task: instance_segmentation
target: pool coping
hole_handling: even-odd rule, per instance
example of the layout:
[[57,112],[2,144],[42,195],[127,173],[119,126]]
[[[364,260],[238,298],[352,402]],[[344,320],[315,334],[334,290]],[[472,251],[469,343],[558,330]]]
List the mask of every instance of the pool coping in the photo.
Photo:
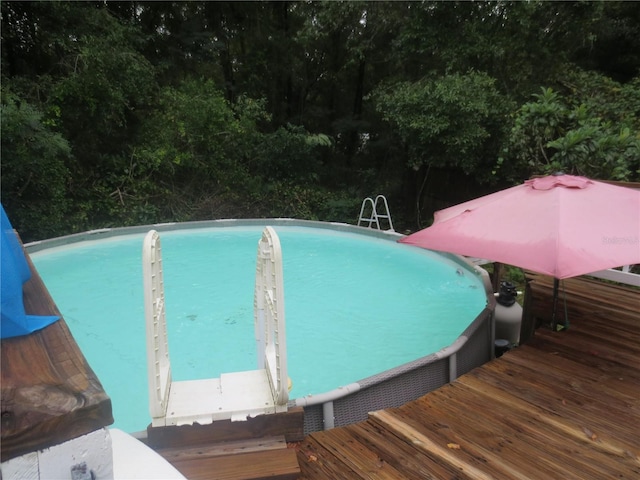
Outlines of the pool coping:
[[29,253],[36,252],[45,249],[72,244],[88,240],[94,240],[98,238],[109,238],[119,236],[145,233],[152,229],[162,232],[183,229],[197,229],[204,228],[271,225],[278,226],[296,226],[352,232],[382,238],[400,238],[405,236],[394,231],[375,230],[371,228],[352,225],[340,222],[326,222],[288,218],[259,218],[255,219],[223,219],[199,221],[158,223],[135,226],[103,228],[42,240],[37,240],[23,245]]

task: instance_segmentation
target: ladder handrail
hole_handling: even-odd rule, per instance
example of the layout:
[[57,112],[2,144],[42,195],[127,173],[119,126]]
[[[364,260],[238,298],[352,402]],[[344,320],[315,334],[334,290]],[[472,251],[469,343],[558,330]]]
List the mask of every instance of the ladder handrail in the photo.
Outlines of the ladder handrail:
[[[372,228],[372,224],[375,224],[377,229],[380,230],[380,225],[379,218],[387,219],[389,224],[389,231],[393,232],[394,230],[390,213],[386,197],[383,195],[377,195],[374,201],[371,197],[365,198],[362,203],[358,223],[360,227],[362,222],[368,222],[368,228]],[[364,215],[365,207],[369,204],[371,204],[371,215],[368,219]],[[381,214],[378,213],[378,201],[382,201],[385,213]]]
[[154,229],[146,234],[143,244],[143,272],[146,326],[147,361],[149,392],[149,406],[152,417],[164,416],[166,412],[171,382],[171,372],[166,325],[166,317],[160,237]]
[[[368,227],[371,228],[372,223],[376,221],[377,229],[380,229],[379,224],[377,218],[375,214],[375,205],[372,198],[368,197],[363,200],[361,207],[361,209],[357,226],[361,226],[361,222],[368,222]],[[369,203],[371,203],[372,213],[368,219],[363,216],[365,207]]]
[[284,286],[282,268],[282,256],[280,242],[275,230],[267,225],[258,244],[256,275],[256,282],[254,296],[254,322],[257,345],[258,368],[265,368],[267,372],[276,404],[285,405],[288,400],[288,375],[287,368],[284,293]]
[[216,419],[246,419],[248,415],[286,411],[289,394],[289,384],[287,372],[286,337],[284,307],[284,288],[281,246],[275,230],[271,227],[266,227],[258,244],[254,306],[255,324],[258,353],[258,370],[222,374],[220,379],[209,379],[172,383],[167,332],[160,235],[154,230],[148,231],[143,243],[143,271],[149,398],[149,408],[153,426],[176,424],[183,422],[210,422]]

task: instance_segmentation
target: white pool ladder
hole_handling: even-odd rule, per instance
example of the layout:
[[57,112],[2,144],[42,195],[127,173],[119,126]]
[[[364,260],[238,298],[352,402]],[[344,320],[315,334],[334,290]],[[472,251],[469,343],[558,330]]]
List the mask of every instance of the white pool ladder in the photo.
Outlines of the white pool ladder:
[[143,245],[143,271],[146,325],[149,404],[153,427],[174,425],[209,424],[214,421],[228,419],[236,421],[259,415],[287,411],[288,389],[282,260],[279,238],[271,227],[266,227],[258,244],[258,252],[254,301],[254,316],[258,353],[258,370],[221,374],[220,378],[172,382],[167,334],[160,237],[154,229],[147,233]]
[[[387,230],[393,232],[394,230],[390,213],[387,201],[385,195],[378,195],[375,200],[370,197],[365,198],[362,204],[358,222],[358,226],[362,226],[366,223],[368,228],[373,228],[374,224],[379,231],[381,228],[379,219],[386,219],[389,227]],[[384,213],[378,213],[379,208],[377,204],[381,201]],[[368,205],[370,208],[370,214],[366,215]]]

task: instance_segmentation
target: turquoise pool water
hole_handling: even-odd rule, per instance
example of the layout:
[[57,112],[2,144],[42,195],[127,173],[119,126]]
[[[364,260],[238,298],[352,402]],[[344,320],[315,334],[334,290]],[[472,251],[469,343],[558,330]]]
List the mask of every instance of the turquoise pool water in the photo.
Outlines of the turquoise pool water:
[[[283,251],[289,377],[294,381],[290,398],[325,392],[433,353],[453,342],[485,306],[487,298],[480,278],[444,256],[389,240],[326,229],[289,226],[275,226]],[[30,256],[85,355],[112,400],[116,427],[128,431],[144,430],[149,423],[141,253],[144,234],[133,234],[45,249]],[[161,232],[170,357],[175,381],[219,376],[223,372],[256,369],[256,360],[253,324],[253,294],[257,245],[263,226],[238,226]]]

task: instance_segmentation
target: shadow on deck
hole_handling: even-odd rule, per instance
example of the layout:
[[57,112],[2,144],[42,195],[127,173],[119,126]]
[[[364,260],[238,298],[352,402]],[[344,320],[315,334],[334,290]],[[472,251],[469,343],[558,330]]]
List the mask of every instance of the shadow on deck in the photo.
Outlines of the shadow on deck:
[[[640,478],[640,302],[640,290],[620,287],[584,278],[565,280],[567,296],[566,310],[571,323],[568,331],[554,332],[544,326],[525,344],[459,378],[454,382],[402,406],[371,413],[367,421],[310,435],[298,446],[298,459],[304,480],[329,479],[454,479]],[[530,274],[531,307],[529,320],[544,325],[549,323],[551,279]]]

